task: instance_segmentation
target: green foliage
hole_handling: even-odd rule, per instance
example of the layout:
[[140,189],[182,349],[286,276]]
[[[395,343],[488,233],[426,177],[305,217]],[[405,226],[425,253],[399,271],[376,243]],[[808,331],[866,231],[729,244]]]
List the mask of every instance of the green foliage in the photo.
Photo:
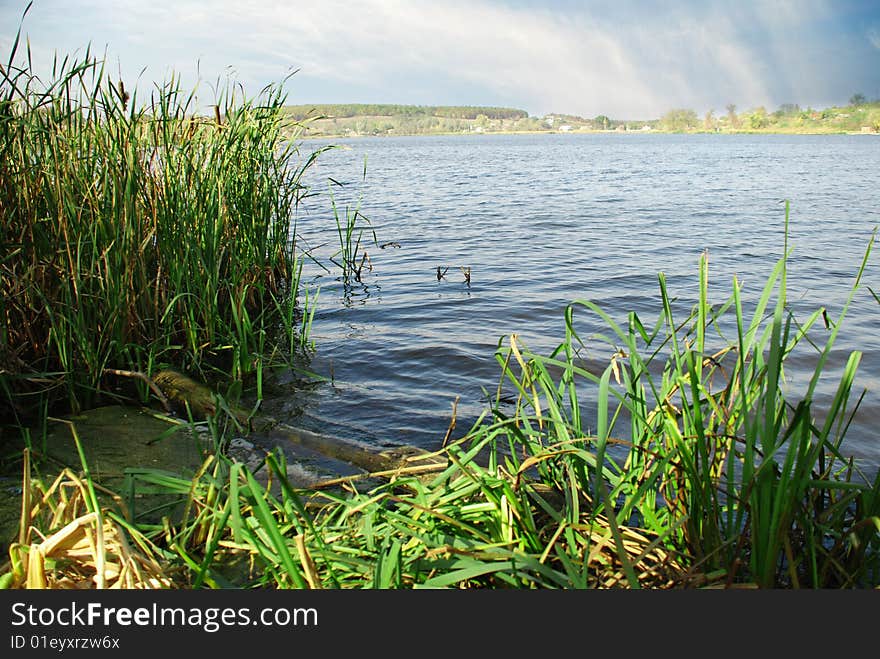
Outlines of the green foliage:
[[785,117],[794,116],[799,114],[801,110],[798,104],[786,103],[780,106],[778,110],[774,112],[774,116],[778,118]]
[[584,118],[578,115],[554,113],[547,116],[553,118],[554,125],[563,124],[582,125],[591,124],[590,120]]
[[748,122],[750,127],[754,129],[759,129],[766,128],[769,124],[769,119],[765,107],[759,107],[751,111],[751,112],[748,116]]
[[[728,583],[747,581],[762,587],[845,587],[875,585],[880,577],[880,474],[872,481],[853,472],[852,462],[841,454],[859,353],[853,353],[841,374],[838,389],[828,409],[820,414],[814,408],[814,390],[820,376],[829,376],[824,367],[849,304],[844,308],[823,345],[811,330],[822,310],[799,322],[787,314],[785,259],[780,261],[766,285],[750,319],[745,314],[739,282],[734,281],[733,296],[720,304],[709,303],[707,260],[701,260],[699,300],[687,319],[674,318],[663,275],[659,276],[663,312],[655,325],[647,325],[631,313],[626,326],[619,326],[591,301],[576,301],[568,310],[566,339],[549,357],[533,354],[514,343],[498,357],[518,399],[514,413],[496,411],[499,424],[511,443],[510,455],[531,456],[544,483],[565,483],[571,473],[579,476],[571,492],[582,492],[596,514],[649,531],[693,568],[723,575]],[[800,401],[783,394],[784,363],[804,346],[819,350],[815,373]],[[582,342],[577,320],[583,310],[601,319],[608,329],[596,346]],[[615,353],[609,366],[597,373],[581,365],[583,355]],[[579,397],[587,390],[595,390],[596,410],[590,430]],[[570,455],[554,468],[543,457],[547,447],[564,448]],[[608,458],[613,443],[627,447],[623,463]],[[852,301],[873,244],[873,236],[850,295]],[[710,348],[712,336],[721,344]]]
[[65,401],[73,409],[91,405],[110,368],[150,372],[161,360],[195,372],[215,365],[237,378],[259,370],[262,355],[270,353],[279,322],[275,310],[296,300],[300,267],[290,228],[299,202],[307,192],[300,179],[319,153],[301,157],[298,145],[285,137],[302,129],[286,120],[281,86],[268,87],[259,99],[234,99],[232,86],[218,91],[217,119],[198,116],[195,98],[172,79],[145,100],[106,73],[104,65],[87,51],[83,59],[55,62],[54,77],[43,85],[27,64],[15,66],[16,44],[0,76],[0,393],[3,397],[0,417],[40,408],[43,400]]
[[738,128],[740,124],[739,116],[738,118],[736,111],[737,106],[731,103],[726,105],[727,115],[727,120],[730,128]]
[[510,130],[517,131],[532,132],[546,130],[548,129],[548,125],[542,120],[535,117],[527,117],[515,121],[510,128]]
[[661,119],[661,124],[665,130],[676,132],[684,131],[696,128],[700,124],[695,111],[688,109],[674,109],[667,112]]
[[709,109],[704,116],[703,125],[704,130],[711,131],[715,129],[717,124],[716,119],[714,115],[714,110]]
[[856,106],[826,108],[821,110],[801,109],[798,104],[786,103],[770,114],[763,106],[738,114],[736,104],[727,104],[725,114],[716,116],[713,110],[708,110],[701,120],[691,109],[672,109],[660,118],[641,121],[626,121],[602,115],[587,120],[577,115],[553,113],[543,118],[529,117],[525,111],[503,108],[479,107],[366,105],[286,106],[292,117],[312,117],[307,132],[310,137],[327,136],[447,134],[481,132],[534,132],[558,130],[559,126],[568,125],[577,131],[598,130],[639,130],[644,126],[668,132],[686,132],[701,131],[722,132],[741,131],[795,133],[824,133],[877,131],[880,124],[880,103],[865,101]]
[[[360,199],[355,207],[346,206],[341,215],[331,189],[330,194],[332,209],[336,226],[339,248],[330,260],[341,269],[343,284],[346,288],[353,282],[361,282],[365,264],[370,270],[369,253],[363,248],[364,232],[369,233],[372,245],[377,246],[377,238],[369,219],[360,212]],[[364,165],[364,177],[366,177],[366,159]]]
[[593,123],[595,128],[601,130],[608,130],[612,125],[612,120],[605,115],[598,115],[593,119]]
[[525,111],[507,108],[472,106],[435,106],[350,104],[346,105],[310,105],[286,106],[285,111],[289,116],[298,119],[307,119],[309,123],[307,133],[309,137],[364,135],[369,136],[392,135],[413,135],[470,132],[476,128],[483,130],[510,130],[516,124],[530,120]]

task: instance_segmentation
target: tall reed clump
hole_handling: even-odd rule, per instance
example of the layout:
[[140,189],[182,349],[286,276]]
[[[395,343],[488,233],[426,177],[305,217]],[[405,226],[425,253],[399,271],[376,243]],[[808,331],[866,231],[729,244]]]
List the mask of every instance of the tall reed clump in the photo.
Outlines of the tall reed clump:
[[[850,303],[857,291],[874,241],[873,235],[845,307],[824,338],[812,328],[825,312],[821,309],[799,323],[786,307],[786,255],[775,268],[751,314],[745,312],[740,283],[734,279],[732,296],[718,306],[709,302],[708,257],[700,261],[699,300],[687,318],[676,318],[663,275],[659,276],[662,313],[655,326],[646,326],[636,314],[630,314],[626,326],[617,325],[594,301],[577,301],[566,310],[566,338],[549,357],[531,353],[514,337],[498,357],[519,398],[512,414],[495,409],[514,471],[529,466],[534,478],[553,485],[566,504],[552,514],[571,525],[583,514],[590,520],[606,515],[617,549],[624,548],[620,528],[631,524],[663,540],[660,545],[681,558],[689,570],[731,584],[744,582],[763,587],[850,587],[880,584],[880,476],[866,477],[842,451],[844,436],[858,402],[852,388],[861,353],[850,354],[829,405],[817,408],[816,389],[820,376],[830,377],[827,361]],[[793,351],[815,350],[815,370],[803,393],[787,392],[783,368]],[[608,329],[591,345],[582,340],[579,317],[583,310],[595,315]],[[601,373],[586,369],[582,356],[586,351],[605,350],[615,356]],[[596,413],[588,415],[581,401],[586,390],[597,403]],[[631,585],[638,583],[636,573],[621,556]]]
[[290,309],[299,289],[300,266],[292,225],[298,203],[307,192],[300,180],[319,152],[301,155],[296,139],[302,126],[285,123],[283,86],[268,86],[257,99],[241,98],[232,82],[218,91],[214,116],[200,116],[196,93],[183,91],[178,78],[155,88],[147,100],[118,80],[112,80],[101,62],[87,51],[82,59],[56,58],[50,79],[44,84],[33,70],[29,50],[23,64],[17,64],[18,37],[6,65],[0,67],[0,363],[0,410],[22,416],[40,403],[65,401],[73,410],[91,404],[108,368],[150,371],[158,360],[198,372],[216,366],[235,377],[254,371],[271,352],[277,327],[295,323]]

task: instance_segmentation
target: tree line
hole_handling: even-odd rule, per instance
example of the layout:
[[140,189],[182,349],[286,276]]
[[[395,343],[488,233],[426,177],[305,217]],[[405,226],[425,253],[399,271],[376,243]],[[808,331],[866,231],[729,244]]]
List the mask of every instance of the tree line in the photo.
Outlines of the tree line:
[[797,131],[801,130],[866,131],[880,132],[880,99],[869,102],[863,94],[855,94],[850,100],[848,105],[821,109],[803,108],[793,103],[784,103],[772,112],[761,106],[740,111],[734,103],[725,105],[725,112],[716,114],[714,109],[709,110],[700,118],[693,109],[677,108],[669,110],[659,119],[659,128],[671,132],[742,130],[780,130]]
[[334,118],[344,118],[368,116],[427,117],[437,117],[453,119],[476,120],[481,114],[491,119],[507,120],[528,118],[528,112],[520,109],[488,106],[436,106],[384,104],[303,104],[286,106],[285,110],[290,117],[297,120],[319,117]]

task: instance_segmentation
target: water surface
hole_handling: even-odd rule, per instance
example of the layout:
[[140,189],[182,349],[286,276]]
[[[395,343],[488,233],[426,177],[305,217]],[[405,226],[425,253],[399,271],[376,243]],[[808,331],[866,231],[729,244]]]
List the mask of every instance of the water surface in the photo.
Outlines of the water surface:
[[[383,249],[367,246],[373,269],[351,287],[310,262],[305,279],[321,291],[311,337],[317,347],[310,366],[333,382],[310,389],[305,397],[280,397],[267,403],[274,413],[302,416],[300,423],[377,444],[402,443],[437,448],[450,422],[453,401],[458,397],[458,432],[486,408],[486,392],[495,393],[501,371],[493,356],[499,341],[515,332],[533,349],[549,351],[563,338],[565,306],[577,298],[595,300],[619,322],[632,310],[651,323],[659,316],[658,272],[664,272],[671,292],[688,309],[696,298],[699,255],[709,250],[711,302],[727,299],[734,275],[744,282],[746,299],[755,299],[784,248],[784,199],[791,201],[789,295],[802,317],[824,305],[833,319],[844,303],[874,228],[880,223],[880,139],[872,136],[561,134],[404,137],[337,140],[343,148],[324,153],[310,177],[318,196],[308,200],[297,227],[302,243],[323,259],[334,252],[334,223],[327,198],[327,176],[345,184],[333,187],[339,209],[357,205],[370,220],[380,243],[398,243]],[[880,306],[864,288],[857,295],[820,393],[829,395],[849,350],[865,352],[856,385],[869,390],[848,436],[847,450],[871,465],[880,464],[880,445],[874,431],[880,418],[880,362]],[[794,386],[808,374],[812,358],[805,354],[789,367]],[[880,292],[877,251],[871,255],[864,282]],[[608,359],[608,347],[597,343],[594,358]],[[471,268],[469,287],[460,267]],[[439,282],[437,267],[447,269]]]

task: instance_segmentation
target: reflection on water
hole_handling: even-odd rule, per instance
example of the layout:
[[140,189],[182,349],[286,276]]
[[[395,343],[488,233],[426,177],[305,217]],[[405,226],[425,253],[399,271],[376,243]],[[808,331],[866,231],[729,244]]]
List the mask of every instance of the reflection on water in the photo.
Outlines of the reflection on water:
[[[516,332],[532,350],[550,351],[564,336],[563,311],[575,299],[596,300],[618,322],[635,310],[647,325],[660,315],[657,272],[664,271],[670,291],[684,312],[696,299],[700,253],[710,252],[710,300],[719,304],[728,297],[734,276],[744,283],[745,303],[755,302],[784,245],[784,199],[791,200],[789,296],[799,317],[824,306],[835,319],[846,299],[874,227],[880,222],[877,191],[880,168],[880,140],[867,136],[601,135],[572,135],[423,137],[342,140],[349,148],[325,152],[315,173],[315,190],[325,189],[327,175],[348,184],[333,191],[338,204],[359,202],[385,248],[364,242],[373,268],[355,285],[344,286],[335,276],[307,262],[306,280],[321,291],[312,331],[317,351],[310,367],[333,382],[312,389],[296,407],[304,412],[300,422],[379,444],[403,442],[436,449],[449,426],[452,402],[458,395],[459,430],[477,417],[497,388],[500,369],[492,355],[502,337]],[[858,293],[838,339],[839,356],[820,387],[820,405],[836,385],[837,367],[852,349],[864,351],[856,386],[869,388],[849,435],[848,452],[880,465],[880,445],[872,432],[880,418],[876,392],[880,373],[880,307],[865,288]],[[333,253],[327,237],[336,227],[326,199],[311,197],[297,229],[319,258]],[[796,384],[810,375],[810,355],[792,358],[788,374]],[[864,282],[879,290],[876,250],[870,258]],[[583,336],[603,330],[602,324],[583,314]],[[597,346],[593,359],[607,359],[607,346]],[[364,157],[368,158],[366,181],[362,181]],[[283,410],[284,399],[268,403]]]

